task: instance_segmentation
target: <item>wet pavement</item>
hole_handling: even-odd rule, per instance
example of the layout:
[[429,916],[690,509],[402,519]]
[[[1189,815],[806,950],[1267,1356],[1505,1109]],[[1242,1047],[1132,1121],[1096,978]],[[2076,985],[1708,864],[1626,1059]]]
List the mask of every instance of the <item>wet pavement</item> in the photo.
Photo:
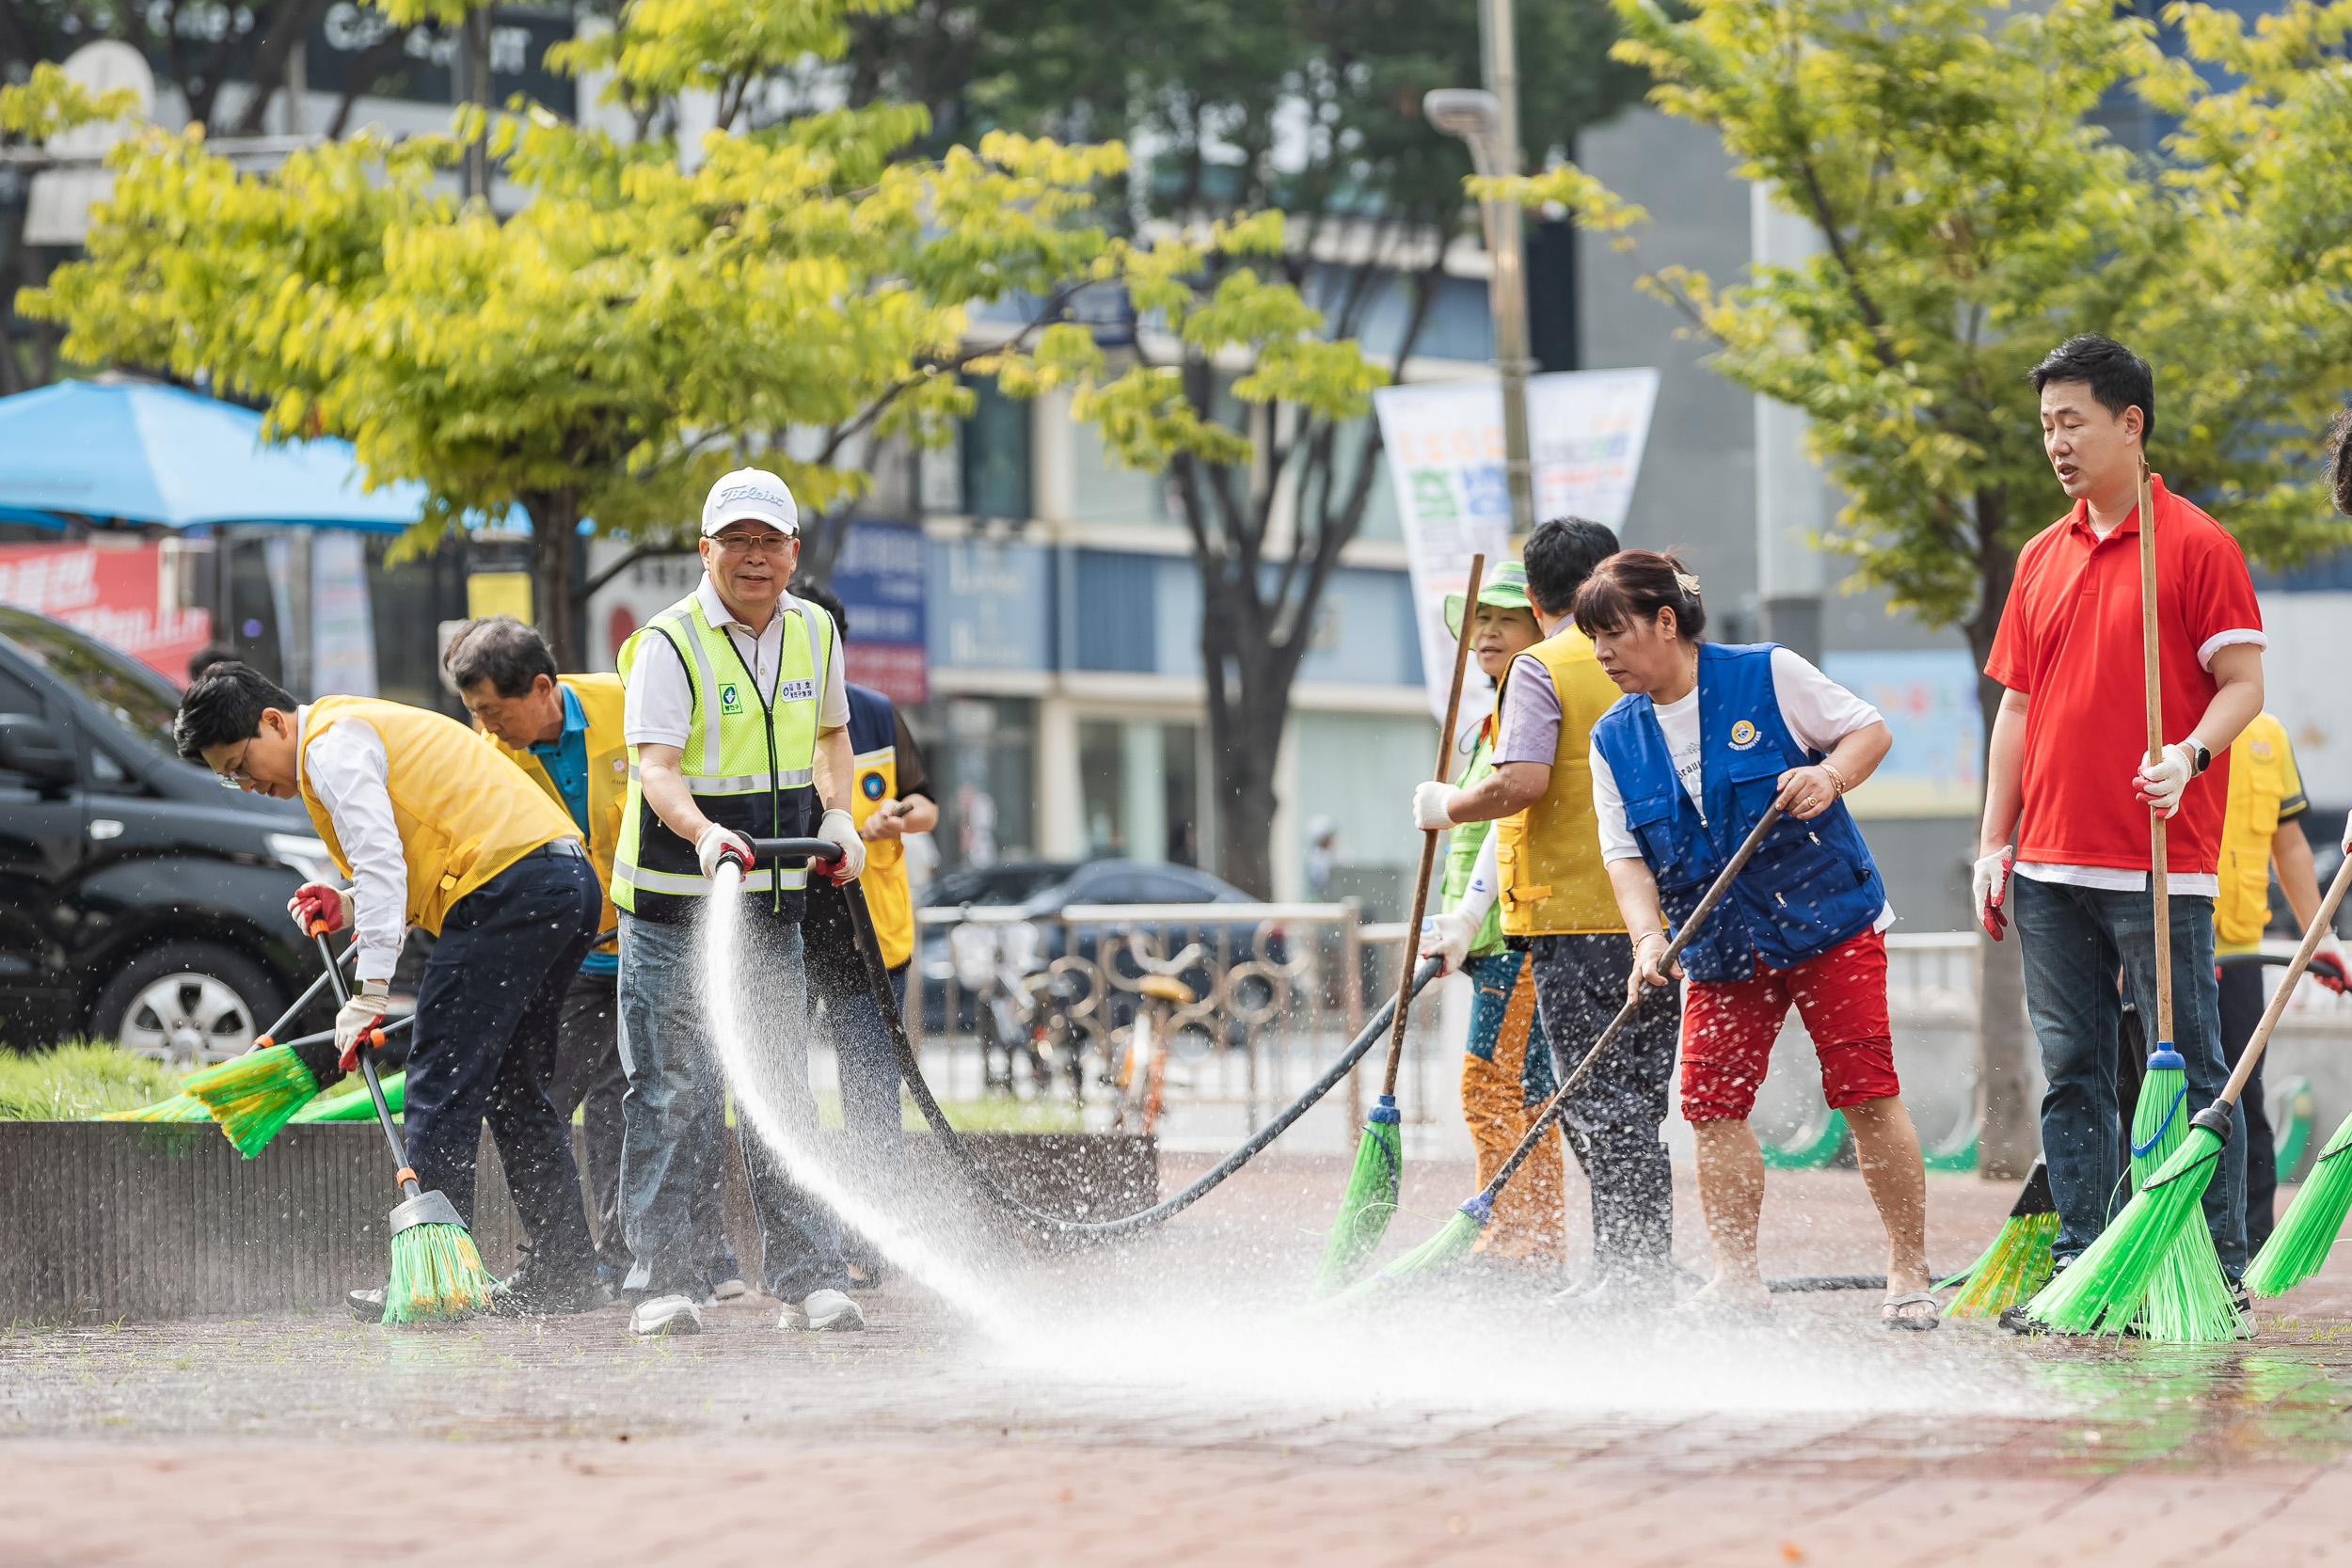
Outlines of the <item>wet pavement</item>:
[[[2197,1348],[2018,1340],[1969,1324],[1915,1336],[1880,1329],[1871,1293],[1786,1296],[1767,1325],[1579,1325],[1542,1309],[1543,1282],[1490,1267],[1352,1315],[1301,1313],[1299,1286],[1319,1248],[1311,1218],[1337,1187],[1336,1164],[1273,1161],[1152,1240],[1112,1254],[1007,1262],[994,1334],[911,1282],[865,1299],[873,1328],[859,1337],[780,1333],[764,1299],[714,1307],[700,1338],[630,1342],[620,1313],[388,1332],[327,1319],[13,1325],[0,1340],[0,1563],[410,1561],[422,1557],[622,1564],[781,1556],[821,1562],[1421,1562],[1447,1560],[1656,1563],[2185,1561],[2226,1547],[2273,1564],[2352,1560],[2352,1255],[2265,1315],[2255,1341]],[[1867,1268],[1877,1243],[1856,1176],[1776,1173],[1764,1240],[1771,1273]],[[1931,1185],[1933,1254],[1956,1266],[1991,1234],[2012,1194],[1965,1178]],[[1408,1187],[1394,1245],[1423,1236],[1464,1173],[1425,1166]]]

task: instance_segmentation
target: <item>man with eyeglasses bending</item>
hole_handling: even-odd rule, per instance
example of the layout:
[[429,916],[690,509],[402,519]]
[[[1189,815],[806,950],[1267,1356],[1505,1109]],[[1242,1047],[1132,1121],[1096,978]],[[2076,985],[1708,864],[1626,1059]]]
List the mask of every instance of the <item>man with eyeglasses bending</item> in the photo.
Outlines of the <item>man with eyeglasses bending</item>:
[[[410,924],[437,936],[419,988],[403,1115],[407,1159],[425,1189],[442,1192],[471,1225],[481,1129],[486,1121],[531,1247],[528,1258],[494,1298],[501,1315],[575,1313],[605,1306],[566,1127],[548,1101],[540,1065],[550,1058],[561,999],[596,936],[600,902],[596,879],[571,819],[518,769],[447,716],[393,702],[327,694],[305,705],[242,661],[216,661],[189,685],[174,724],[181,756],[211,767],[227,785],[302,803],[349,888],[306,883],[288,906],[298,926],[356,932],[358,990],[336,1015],[336,1038],[347,1069],[389,1004],[389,985]],[[380,1320],[384,1292],[365,1288],[349,1293],[355,1316]]]
[[[711,1289],[693,1244],[690,1200],[712,1139],[722,1136],[723,1075],[703,1006],[705,970],[697,922],[723,863],[739,867],[749,1005],[740,1012],[773,1036],[750,1043],[767,1070],[756,1085],[801,1136],[813,1140],[818,1118],[806,1070],[808,1006],[801,929],[808,872],[804,867],[756,863],[750,839],[822,836],[843,849],[831,877],[842,886],[863,872],[866,853],[850,811],[854,772],[846,679],[831,617],[786,591],[799,559],[797,503],[775,474],[747,467],[719,479],[704,504],[699,549],[707,573],[695,590],[630,636],[617,659],[625,689],[623,733],[634,758],[611,889],[620,914],[621,1053],[627,1076],[620,1206],[630,1254],[631,1333],[646,1337],[695,1333]],[[862,1329],[834,1214],[787,1175],[744,1117],[738,1134],[761,1241],[763,1284],[785,1305],[780,1328],[825,1330]]]

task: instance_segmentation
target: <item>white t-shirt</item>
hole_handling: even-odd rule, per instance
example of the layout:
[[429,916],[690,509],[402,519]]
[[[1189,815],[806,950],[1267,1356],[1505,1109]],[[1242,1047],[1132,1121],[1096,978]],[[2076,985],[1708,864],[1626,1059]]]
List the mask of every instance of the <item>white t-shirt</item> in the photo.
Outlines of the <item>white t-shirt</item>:
[[[1850,734],[1882,721],[1878,710],[1787,647],[1773,647],[1771,657],[1776,701],[1782,721],[1793,736],[1807,749],[1826,753]],[[1698,690],[1695,686],[1683,699],[1653,707],[1677,777],[1694,804],[1704,810],[1701,795],[1702,742]],[[1588,750],[1602,862],[1642,859],[1640,844],[1628,819],[1613,773],[1596,742]],[[1893,924],[1891,905],[1883,908],[1874,927],[1882,931]]]
[[[631,746],[648,743],[685,747],[693,735],[693,693],[686,667],[665,640],[660,647],[647,643],[632,667],[625,686],[624,739]],[[727,609],[707,574],[695,593],[707,621],[727,635],[753,674],[762,695],[772,700],[780,673],[782,640],[787,633],[804,638],[809,634],[801,616],[823,612],[796,599],[783,598],[765,628],[756,634]],[[847,726],[850,715],[842,659],[836,644],[826,663],[818,722],[819,731]]]

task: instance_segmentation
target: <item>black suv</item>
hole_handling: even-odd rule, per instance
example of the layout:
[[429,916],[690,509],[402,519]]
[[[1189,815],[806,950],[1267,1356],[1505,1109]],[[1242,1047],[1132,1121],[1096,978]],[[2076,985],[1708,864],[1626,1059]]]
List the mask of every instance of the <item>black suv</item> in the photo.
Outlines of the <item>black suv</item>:
[[326,849],[299,804],[224,790],[211,771],[178,759],[169,737],[179,694],[168,682],[123,653],[40,614],[0,607],[0,1043],[24,1049],[80,1035],[119,1040],[128,1050],[183,1062],[215,1060],[244,1049],[319,972],[315,948],[299,941],[284,907],[301,881],[337,879]]

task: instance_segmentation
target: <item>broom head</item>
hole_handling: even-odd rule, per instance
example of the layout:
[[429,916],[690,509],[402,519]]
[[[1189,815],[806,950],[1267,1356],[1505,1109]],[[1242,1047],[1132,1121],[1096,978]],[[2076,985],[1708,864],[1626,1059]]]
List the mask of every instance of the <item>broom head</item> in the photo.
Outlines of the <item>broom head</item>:
[[483,1267],[478,1249],[451,1201],[436,1190],[405,1201],[391,1212],[390,1275],[386,1290],[384,1321],[387,1324],[453,1320],[489,1309],[496,1282]]
[[2056,1332],[2078,1334],[2122,1333],[2131,1324],[2152,1285],[2192,1221],[2203,1231],[2201,1201],[2217,1167],[2230,1123],[2224,1110],[2217,1132],[2210,1121],[2218,1106],[2198,1114],[2182,1147],[2150,1178],[2095,1241],[2030,1300],[2026,1314],[2035,1322]]
[[1431,1239],[1395,1259],[1375,1275],[1327,1299],[1327,1306],[1338,1307],[1360,1304],[1381,1295],[1396,1284],[1410,1277],[1440,1272],[1467,1258],[1492,1213],[1492,1200],[1482,1194],[1463,1203]]
[[1397,1204],[1401,1171],[1401,1118],[1393,1097],[1384,1094],[1368,1115],[1353,1167],[1312,1291],[1318,1298],[1344,1289],[1357,1280],[1383,1239]]
[[2013,1216],[2004,1223],[1988,1250],[1965,1272],[1943,1282],[1938,1290],[1964,1280],[1967,1288],[1943,1311],[1946,1318],[1995,1317],[2008,1307],[2033,1295],[2049,1279],[2053,1265],[2051,1248],[2059,1228],[2058,1215],[2054,1212]]
[[188,1091],[204,1102],[230,1140],[247,1159],[255,1156],[288,1121],[325,1087],[342,1077],[332,1039],[307,1044],[273,1045],[246,1053],[188,1079]]
[[2265,1297],[2279,1296],[2318,1272],[2352,1209],[2352,1117],[2347,1117],[2323,1149],[2289,1208],[2246,1274],[2244,1282],[2252,1294]]

